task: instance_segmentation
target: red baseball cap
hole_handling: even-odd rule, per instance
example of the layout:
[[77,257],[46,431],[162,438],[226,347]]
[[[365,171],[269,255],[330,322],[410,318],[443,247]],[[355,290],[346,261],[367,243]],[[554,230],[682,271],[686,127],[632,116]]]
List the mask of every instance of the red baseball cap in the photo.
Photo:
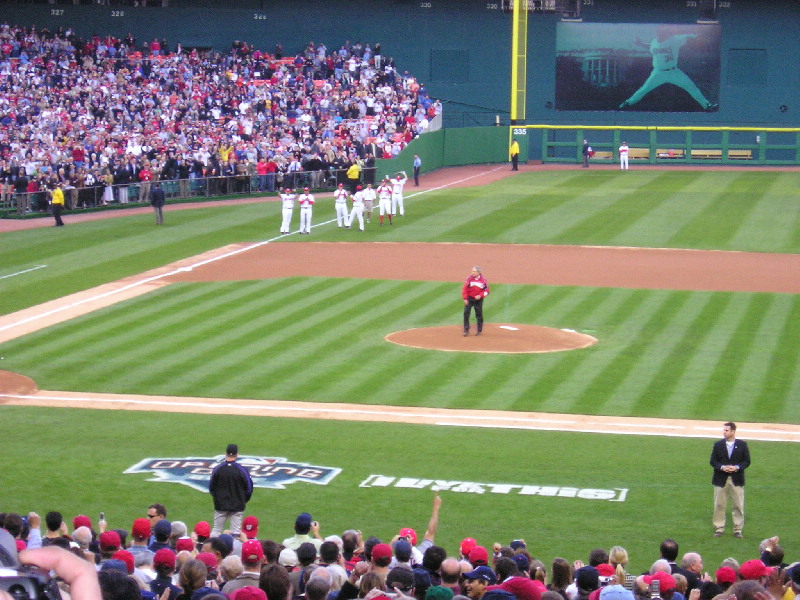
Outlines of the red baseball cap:
[[175,568],[176,558],[175,553],[171,550],[166,548],[162,548],[156,552],[153,561],[154,566],[166,566],[171,568]]
[[260,588],[252,586],[245,586],[234,591],[230,596],[231,600],[267,600],[266,593]]
[[188,537],[181,537],[176,540],[175,547],[176,552],[186,551],[191,552],[196,548],[192,539]]
[[764,565],[764,563],[757,559],[753,559],[747,561],[741,565],[739,571],[742,578],[746,580],[756,580],[771,573],[773,569]]
[[716,571],[715,576],[716,581],[718,584],[727,583],[735,583],[738,578],[735,570],[731,567],[722,567]]
[[[417,535],[414,529],[410,528],[402,528],[399,532],[399,537],[409,537],[409,540],[412,546],[415,546],[417,543]],[[361,189],[361,186],[358,186],[358,189]]]
[[99,537],[99,545],[101,549],[120,548],[121,544],[121,540],[119,534],[114,530],[101,533]]
[[372,559],[385,558],[392,558],[392,550],[390,544],[380,543],[374,546],[371,553]]
[[264,559],[264,553],[260,542],[256,540],[248,540],[242,544],[241,558],[244,563],[254,563]]
[[475,546],[469,553],[468,558],[469,562],[474,566],[488,565],[488,552],[485,547],[479,546]]
[[654,580],[660,581],[660,589],[662,592],[675,589],[676,585],[674,578],[669,574],[663,571],[659,571],[651,575],[647,575],[643,577],[643,581],[648,585]]
[[252,539],[257,537],[258,533],[259,522],[256,516],[246,516],[243,521],[243,531],[248,539]]
[[150,520],[146,518],[138,518],[134,520],[132,527],[132,533],[131,531],[133,537],[140,540],[149,538],[151,531]]
[[475,539],[471,538],[466,538],[461,541],[460,547],[460,553],[464,556],[468,556],[472,550],[472,549],[476,547],[477,543]]
[[73,521],[73,528],[76,529],[81,526],[85,526],[91,529],[92,527],[91,519],[87,516],[83,515],[79,515],[74,517],[72,523]]
[[199,536],[206,538],[210,536],[211,530],[210,524],[205,521],[201,521],[196,524],[194,528],[194,532]]
[[127,569],[128,575],[133,574],[135,565],[134,560],[133,554],[126,550],[119,550],[112,555],[112,559],[120,560],[125,563]]

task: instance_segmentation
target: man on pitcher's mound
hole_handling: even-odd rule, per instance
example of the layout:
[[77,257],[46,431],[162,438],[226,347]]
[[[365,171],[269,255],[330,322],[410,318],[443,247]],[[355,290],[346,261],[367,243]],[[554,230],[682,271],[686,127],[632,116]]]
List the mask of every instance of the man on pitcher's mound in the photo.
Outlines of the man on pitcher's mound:
[[475,311],[477,326],[476,335],[481,335],[484,321],[483,316],[483,300],[489,293],[489,288],[488,283],[481,273],[480,267],[475,266],[466,280],[462,288],[462,297],[464,302],[463,323],[464,330],[463,335],[468,337],[470,329],[470,315],[473,307]]

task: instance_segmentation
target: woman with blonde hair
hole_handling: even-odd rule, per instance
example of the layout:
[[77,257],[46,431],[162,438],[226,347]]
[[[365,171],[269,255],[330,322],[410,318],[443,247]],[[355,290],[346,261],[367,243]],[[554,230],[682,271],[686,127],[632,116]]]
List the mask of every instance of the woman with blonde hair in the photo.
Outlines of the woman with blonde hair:
[[622,546],[614,546],[609,551],[609,562],[615,569],[615,574],[618,584],[624,585],[627,574],[626,567],[628,563],[628,553]]

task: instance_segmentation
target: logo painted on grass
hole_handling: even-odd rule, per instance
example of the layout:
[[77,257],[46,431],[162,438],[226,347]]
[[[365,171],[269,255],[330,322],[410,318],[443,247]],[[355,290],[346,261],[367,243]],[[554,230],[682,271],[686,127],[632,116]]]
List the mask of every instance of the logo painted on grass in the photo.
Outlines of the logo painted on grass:
[[422,489],[478,494],[488,493],[587,499],[621,502],[625,501],[628,492],[627,488],[600,489],[518,484],[504,484],[410,478],[379,475],[371,475],[361,483],[359,487],[384,487]]
[[[310,465],[306,463],[289,462],[286,458],[273,457],[240,456],[238,462],[250,472],[255,488],[284,489],[286,485],[298,482],[327,485],[340,473],[342,469]],[[224,460],[224,454],[214,457],[154,458],[147,458],[125,470],[124,474],[151,473],[156,476],[147,480],[182,484],[207,493],[211,473],[214,467]]]

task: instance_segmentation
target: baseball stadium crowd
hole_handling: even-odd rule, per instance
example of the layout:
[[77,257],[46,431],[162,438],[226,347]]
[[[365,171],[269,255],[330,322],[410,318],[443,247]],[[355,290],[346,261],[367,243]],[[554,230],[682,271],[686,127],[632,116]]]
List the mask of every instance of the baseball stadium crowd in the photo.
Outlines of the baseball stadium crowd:
[[375,600],[592,600],[792,600],[800,590],[800,564],[787,565],[778,537],[763,540],[749,560],[725,559],[719,567],[704,566],[701,555],[693,551],[679,556],[678,543],[668,538],[661,543],[659,557],[643,575],[632,573],[624,547],[590,550],[586,564],[557,557],[546,563],[534,557],[523,539],[516,539],[505,545],[480,546],[473,538],[465,538],[453,555],[435,544],[441,501],[437,493],[426,531],[420,539],[414,529],[404,528],[386,542],[352,529],[322,538],[320,525],[307,512],[297,516],[293,534],[279,542],[259,534],[259,519],[251,515],[243,519],[240,533],[226,532],[213,537],[212,526],[203,520],[190,528],[180,520],[168,520],[166,507],[157,503],[148,506],[147,517],[134,519],[130,531],[112,528],[102,519],[95,529],[89,516],[74,516],[69,527],[59,512],[48,512],[43,522],[39,514],[0,513],[5,539],[17,544],[21,561],[55,569],[65,588],[71,584],[72,600],[258,600]]
[[167,197],[275,190],[283,184],[327,184],[354,164],[369,172],[376,158],[394,158],[409,141],[429,128],[431,120],[443,110],[440,101],[430,98],[424,86],[408,73],[398,73],[393,58],[382,55],[381,44],[344,43],[336,50],[312,41],[296,56],[285,56],[279,43],[269,52],[235,40],[227,53],[170,47],[165,39],[140,43],[129,33],[123,40],[109,35],[80,39],[71,28],[56,31],[0,24],[0,203],[14,205],[19,212],[47,209],[47,191],[63,184],[67,208],[113,202],[148,201],[152,181],[169,181]]

